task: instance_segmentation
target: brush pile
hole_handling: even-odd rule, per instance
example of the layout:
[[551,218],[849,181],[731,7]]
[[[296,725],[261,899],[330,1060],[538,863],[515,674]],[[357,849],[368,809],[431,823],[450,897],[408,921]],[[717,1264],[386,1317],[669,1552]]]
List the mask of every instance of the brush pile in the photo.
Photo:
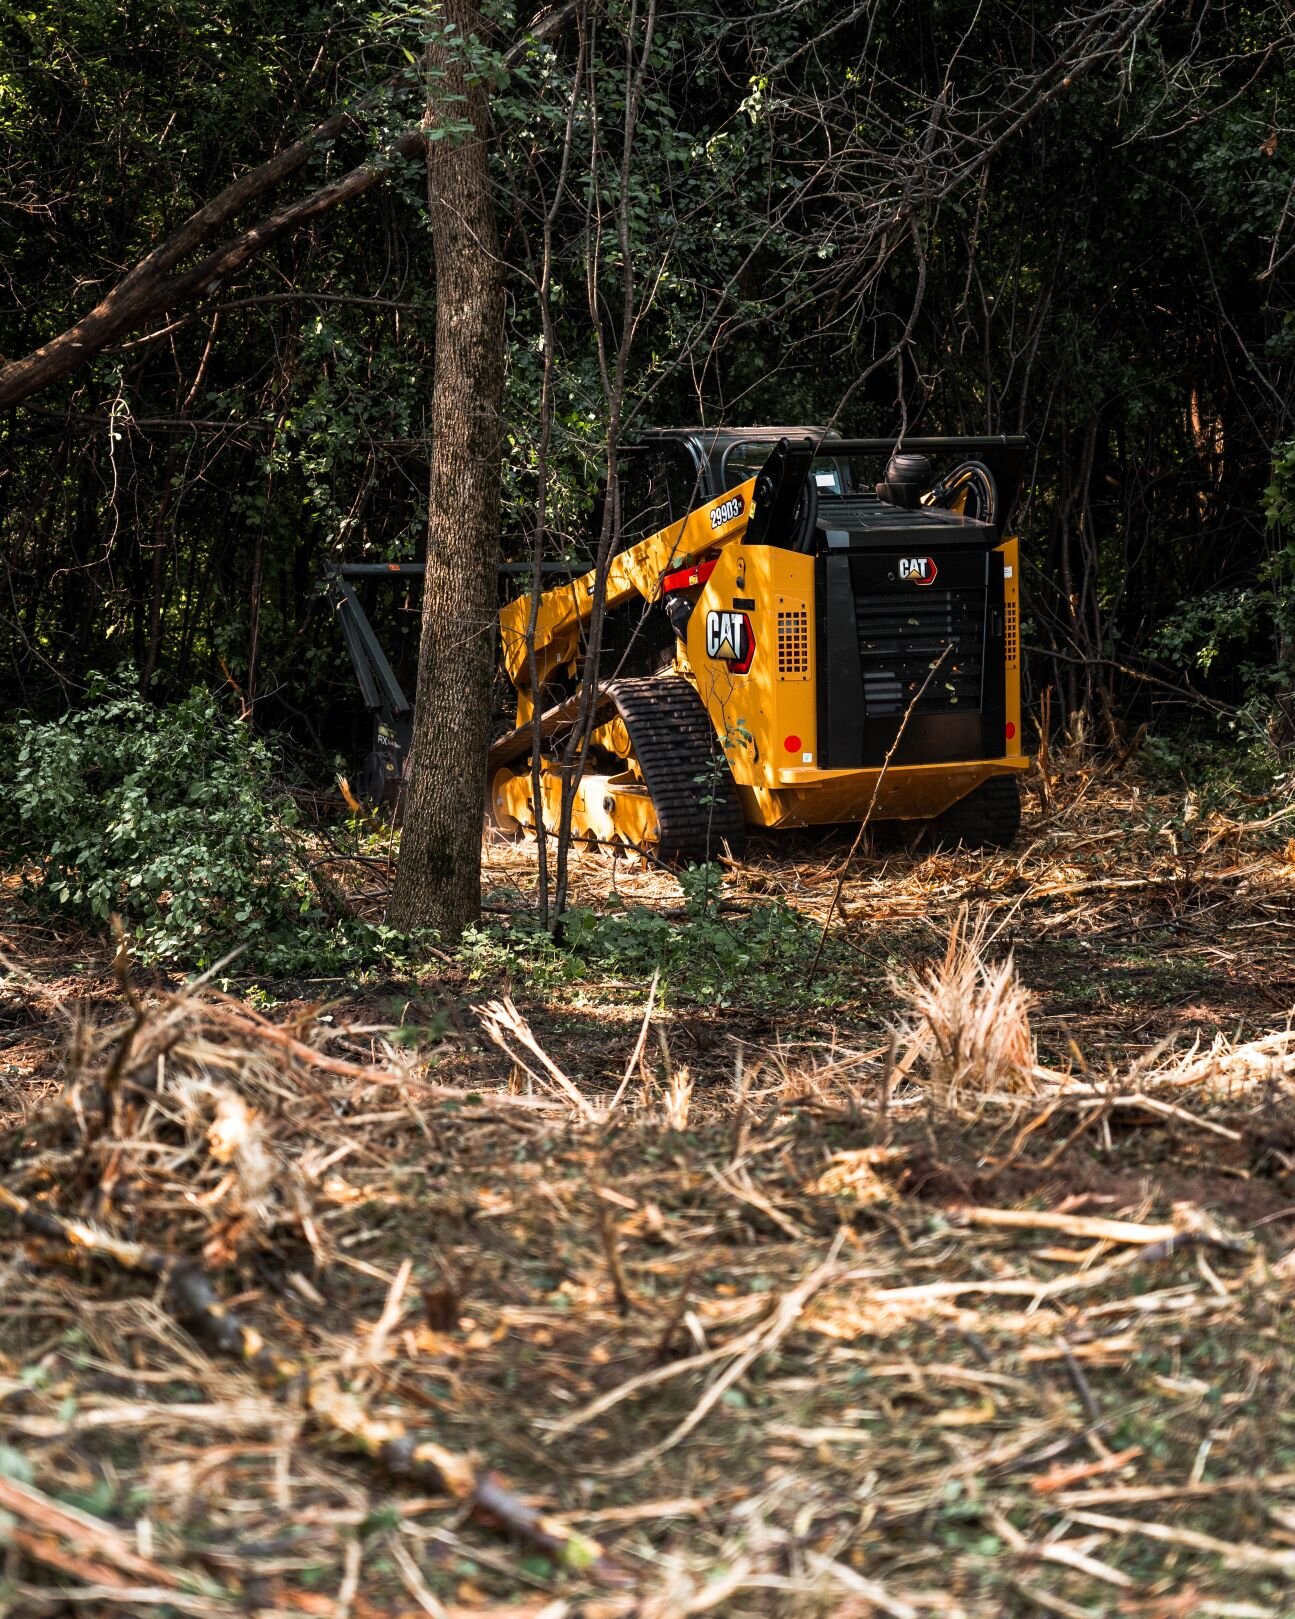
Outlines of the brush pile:
[[[885,1003],[848,1030],[736,1031],[712,1053],[661,985],[622,986],[622,1009],[582,1042],[548,1009],[499,990],[416,1042],[365,1007],[291,1005],[273,1016],[210,988],[144,992],[119,958],[115,993],[79,1016],[50,977],[10,970],[6,1001],[30,1035],[0,1101],[0,1611],[35,1619],[65,1614],[407,1616],[897,1615],[974,1619],[1038,1613],[1280,1619],[1295,1607],[1295,1449],[1281,1414],[1295,1402],[1295,1033],[1280,1012],[1231,1038],[1194,1020],[1124,1044],[1080,1042],[1083,1023],[1057,1011],[1058,975],[1037,971],[1054,911],[1033,934],[994,900],[967,903],[986,870],[969,859],[941,939],[881,976]],[[1211,948],[1242,950],[1253,908],[1210,919]],[[1261,890],[1270,921],[1295,923],[1275,883]]]

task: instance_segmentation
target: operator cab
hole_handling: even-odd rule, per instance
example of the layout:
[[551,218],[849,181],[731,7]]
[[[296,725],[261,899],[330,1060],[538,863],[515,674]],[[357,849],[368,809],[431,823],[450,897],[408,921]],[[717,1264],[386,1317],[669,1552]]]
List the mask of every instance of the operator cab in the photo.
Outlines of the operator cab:
[[[806,497],[818,510],[795,548],[820,553],[907,544],[922,535],[947,543],[976,536],[983,542],[988,527],[1000,539],[1021,478],[1026,441],[1019,437],[910,439],[900,447],[890,439],[847,439],[834,430],[806,424],[732,429],[648,428],[622,450],[622,550],[748,480],[767,474],[760,496],[768,503],[774,479],[781,483],[784,501],[803,477]],[[763,543],[787,543],[766,532]],[[798,492],[792,506],[805,514]],[[975,460],[966,460],[967,447],[974,447]]]
[[[794,426],[766,426],[738,429],[668,428],[644,430],[635,441],[623,448],[621,478],[624,546],[632,545],[674,521],[680,521],[698,506],[757,475],[780,440],[803,441],[808,435],[824,446],[840,436],[824,429],[803,424]],[[818,488],[826,495],[845,495],[853,489],[850,463],[824,448],[814,457],[812,472]]]

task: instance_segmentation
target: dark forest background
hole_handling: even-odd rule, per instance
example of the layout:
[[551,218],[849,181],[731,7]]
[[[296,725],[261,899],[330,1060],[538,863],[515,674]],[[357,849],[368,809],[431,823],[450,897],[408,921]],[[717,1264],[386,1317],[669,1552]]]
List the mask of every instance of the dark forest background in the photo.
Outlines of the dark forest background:
[[[491,7],[481,55],[491,86],[500,231],[509,277],[504,552],[523,558],[541,523],[549,555],[586,555],[612,400],[635,425],[824,421],[855,433],[1024,431],[1034,444],[1016,524],[1024,543],[1033,708],[1099,746],[1122,747],[1140,725],[1218,718],[1265,746],[1289,740],[1294,650],[1290,513],[1295,499],[1295,24],[1282,3],[1066,6],[1041,0],[881,4],[701,4],[678,10],[594,0],[501,65],[500,50],[536,24],[535,8]],[[80,704],[97,672],[123,672],[156,702],[227,687],[245,714],[326,757],[355,747],[358,703],[320,583],[329,559],[417,559],[425,542],[435,298],[422,161],[393,158],[380,185],[285,237],[240,270],[0,415],[0,669],[8,704],[47,714]],[[355,114],[336,138],[319,142],[296,189],[323,185],[419,122],[426,6],[286,8],[266,0],[71,0],[62,6],[0,6],[0,115],[7,161],[0,211],[0,353],[13,360],[62,331],[203,201],[342,106]],[[380,616],[406,666],[417,640],[418,602],[388,593]],[[632,139],[625,141],[627,68],[644,65]]]

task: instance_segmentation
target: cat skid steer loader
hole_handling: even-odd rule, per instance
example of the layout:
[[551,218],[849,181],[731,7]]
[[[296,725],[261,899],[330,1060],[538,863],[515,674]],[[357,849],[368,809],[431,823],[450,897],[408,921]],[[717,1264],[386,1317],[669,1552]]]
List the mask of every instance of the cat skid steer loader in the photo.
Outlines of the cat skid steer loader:
[[[1028,445],[1024,438],[909,438],[897,452],[891,440],[840,438],[806,426],[732,431],[668,430],[646,433],[626,457],[622,504],[629,543],[606,568],[605,625],[588,747],[574,802],[573,829],[579,839],[637,847],[672,861],[701,861],[741,847],[747,829],[873,821],[931,822],[940,842],[1006,847],[1019,827],[1019,775],[1029,764],[1021,743],[1018,542],[1004,532]],[[591,571],[543,589],[530,636],[532,598],[523,594],[500,611],[501,659],[516,694],[516,726],[490,749],[488,812],[505,832],[536,824],[531,757],[538,695],[543,817],[550,828],[558,824],[563,755],[579,710],[597,576]],[[855,479],[870,462],[885,469],[871,488]]]

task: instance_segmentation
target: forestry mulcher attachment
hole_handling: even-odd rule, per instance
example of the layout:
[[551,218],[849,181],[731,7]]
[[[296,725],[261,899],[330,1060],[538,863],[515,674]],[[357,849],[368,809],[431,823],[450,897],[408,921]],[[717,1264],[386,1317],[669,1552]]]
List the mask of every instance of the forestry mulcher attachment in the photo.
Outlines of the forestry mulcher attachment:
[[[897,452],[892,441],[842,438],[802,427],[648,432],[627,454],[621,501],[628,544],[607,566],[604,628],[588,749],[574,800],[572,829],[578,838],[645,849],[671,861],[701,861],[742,845],[746,829],[873,821],[929,822],[940,842],[1005,847],[1019,829],[1019,774],[1029,763],[1022,750],[1017,541],[1004,533],[1027,447],[1024,438],[909,438]],[[578,712],[596,596],[595,570],[510,602],[500,613],[501,658],[516,695],[516,727],[490,750],[488,804],[495,823],[507,832],[534,827],[537,817],[531,761],[537,700],[542,748],[538,777],[546,826],[558,825],[563,765]],[[871,462],[885,472],[873,487],[856,486],[856,469]]]

